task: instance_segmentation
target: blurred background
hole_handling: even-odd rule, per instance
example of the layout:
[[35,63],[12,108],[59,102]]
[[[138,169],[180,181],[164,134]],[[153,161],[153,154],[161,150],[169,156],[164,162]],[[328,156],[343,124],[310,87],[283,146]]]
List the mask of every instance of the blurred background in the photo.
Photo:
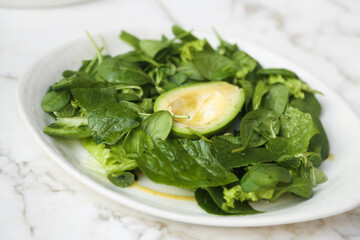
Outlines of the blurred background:
[[153,217],[127,208],[101,196],[75,180],[57,166],[34,141],[22,124],[16,111],[15,94],[17,81],[23,72],[40,57],[49,51],[65,43],[85,36],[85,29],[94,34],[110,31],[130,30],[134,28],[153,28],[164,27],[169,28],[175,23],[187,29],[202,29],[209,30],[214,27],[222,34],[228,34],[270,50],[288,59],[312,73],[344,99],[360,117],[360,1],[356,0],[216,0],[17,0],[0,0],[0,113],[0,233],[0,239],[241,239],[360,239],[360,207],[345,214],[321,220],[298,224],[261,228],[211,228],[172,222]]

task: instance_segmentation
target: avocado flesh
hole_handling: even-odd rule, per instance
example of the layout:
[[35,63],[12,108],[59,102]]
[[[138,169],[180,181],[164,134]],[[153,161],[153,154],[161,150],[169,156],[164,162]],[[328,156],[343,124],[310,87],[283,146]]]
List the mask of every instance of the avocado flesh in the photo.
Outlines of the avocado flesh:
[[245,95],[243,90],[226,82],[210,82],[206,83],[203,83],[181,86],[164,93],[157,98],[154,105],[154,111],[167,110],[174,115],[182,115],[189,116],[189,119],[174,119],[172,131],[173,135],[186,138],[193,138],[197,136],[186,128],[189,128],[205,136],[210,136],[225,130],[240,111],[245,101]]

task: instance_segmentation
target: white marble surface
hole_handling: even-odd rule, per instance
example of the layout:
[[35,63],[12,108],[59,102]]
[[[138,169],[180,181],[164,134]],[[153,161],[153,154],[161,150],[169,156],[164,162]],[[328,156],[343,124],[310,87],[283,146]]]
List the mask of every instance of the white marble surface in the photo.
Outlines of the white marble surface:
[[228,33],[270,49],[291,60],[311,72],[342,96],[359,116],[360,113],[360,2],[356,0],[271,0],[231,1],[207,0],[99,0],[90,3],[58,8],[26,9],[0,8],[0,201],[0,239],[167,239],[352,239],[360,239],[360,207],[341,215],[304,223],[270,227],[252,228],[216,228],[179,223],[161,219],[138,212],[103,197],[78,182],[54,163],[33,139],[23,125],[16,109],[15,94],[17,80],[25,69],[40,56],[55,47],[84,35],[84,29],[94,33],[136,27],[169,27],[174,23],[193,28],[209,28],[214,25],[219,32]]

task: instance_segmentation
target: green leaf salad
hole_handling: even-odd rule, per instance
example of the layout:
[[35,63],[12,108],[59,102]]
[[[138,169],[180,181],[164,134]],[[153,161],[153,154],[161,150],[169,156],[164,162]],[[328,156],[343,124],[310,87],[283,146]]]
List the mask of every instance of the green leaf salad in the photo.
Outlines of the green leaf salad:
[[41,108],[55,118],[55,122],[45,127],[44,133],[52,136],[81,139],[83,145],[96,160],[110,182],[119,187],[127,187],[133,184],[141,172],[154,182],[192,190],[199,206],[209,213],[221,215],[253,214],[258,213],[249,203],[261,200],[275,201],[285,193],[307,199],[312,197],[314,187],[327,180],[326,174],[319,169],[321,162],[329,156],[329,142],[320,120],[321,106],[315,96],[319,91],[312,89],[292,71],[285,69],[265,69],[253,58],[234,44],[228,43],[217,34],[219,45],[215,48],[205,39],[200,39],[178,26],[173,26],[173,38],[162,36],[160,40],[140,39],[125,31],[121,32],[120,39],[133,47],[134,50],[112,57],[104,46],[98,47],[88,33],[96,53],[93,59],[84,60],[79,70],[64,70],[62,79],[52,85],[41,101]]

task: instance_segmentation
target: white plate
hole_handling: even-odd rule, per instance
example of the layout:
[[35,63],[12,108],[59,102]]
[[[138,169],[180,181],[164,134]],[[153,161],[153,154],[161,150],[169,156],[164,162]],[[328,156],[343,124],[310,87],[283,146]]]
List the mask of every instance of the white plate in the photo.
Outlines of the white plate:
[[[345,212],[359,205],[360,201],[360,154],[359,147],[360,125],[357,117],[339,96],[312,75],[299,67],[280,57],[268,51],[242,41],[225,36],[223,37],[231,42],[235,42],[254,57],[265,67],[279,67],[293,70],[312,87],[323,92],[325,96],[318,96],[323,108],[323,113],[321,119],[328,135],[334,157],[334,161],[326,160],[321,167],[328,176],[328,181],[315,189],[314,195],[311,199],[304,201],[297,199],[293,202],[284,201],[274,204],[263,203],[260,207],[266,209],[267,213],[245,216],[217,216],[208,214],[198,207],[196,202],[170,199],[151,195],[135,188],[129,188],[123,189],[115,187],[102,176],[88,171],[83,164],[88,155],[79,142],[74,140],[62,140],[50,137],[42,133],[45,126],[53,121],[40,107],[41,100],[49,86],[61,78],[61,74],[64,69],[77,69],[80,65],[82,59],[89,59],[93,57],[95,52],[88,39],[84,38],[69,43],[49,53],[43,57],[24,73],[18,84],[17,100],[21,115],[25,123],[35,137],[46,151],[57,163],[82,182],[101,194],[132,208],[160,217],[177,221],[204,225],[223,226],[263,226],[284,224],[307,221],[326,217]],[[113,55],[130,50],[130,48],[118,38],[119,32],[103,34],[106,44]],[[134,29],[128,31],[142,38],[148,38],[159,39],[162,33],[171,36],[169,29]],[[161,191],[188,195],[188,192],[178,189],[152,183],[145,180],[142,184]],[[195,33],[201,37],[206,37],[210,42],[217,43],[213,33],[209,32]]]

